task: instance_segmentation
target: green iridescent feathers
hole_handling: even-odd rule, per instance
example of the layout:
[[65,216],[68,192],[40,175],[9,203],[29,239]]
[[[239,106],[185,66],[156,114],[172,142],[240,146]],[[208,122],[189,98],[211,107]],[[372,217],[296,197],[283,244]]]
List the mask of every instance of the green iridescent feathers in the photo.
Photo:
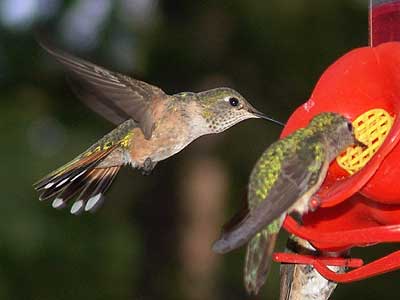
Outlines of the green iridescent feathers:
[[346,147],[355,142],[354,134],[351,122],[341,115],[333,113],[323,113],[313,118],[307,127],[298,130],[271,145],[261,156],[252,171],[249,182],[248,203],[249,210],[239,222],[229,230],[223,231],[219,240],[214,243],[213,250],[218,253],[226,253],[243,245],[248,242],[245,266],[245,273],[244,277],[247,290],[251,293],[257,293],[264,282],[269,269],[270,257],[273,251],[277,235],[287,213],[295,212],[301,216],[309,210],[309,201],[314,193],[318,190],[325,176],[330,161],[339,154]]

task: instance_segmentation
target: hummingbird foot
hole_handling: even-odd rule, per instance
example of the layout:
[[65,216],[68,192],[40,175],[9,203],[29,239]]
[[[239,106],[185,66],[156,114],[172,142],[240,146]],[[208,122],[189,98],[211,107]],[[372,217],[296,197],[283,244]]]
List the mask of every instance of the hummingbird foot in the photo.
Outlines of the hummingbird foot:
[[145,161],[142,168],[142,175],[150,175],[152,171],[156,165],[157,163],[152,161],[152,159],[148,157]]
[[298,224],[303,225],[302,214],[300,212],[296,211],[293,211],[289,214]]

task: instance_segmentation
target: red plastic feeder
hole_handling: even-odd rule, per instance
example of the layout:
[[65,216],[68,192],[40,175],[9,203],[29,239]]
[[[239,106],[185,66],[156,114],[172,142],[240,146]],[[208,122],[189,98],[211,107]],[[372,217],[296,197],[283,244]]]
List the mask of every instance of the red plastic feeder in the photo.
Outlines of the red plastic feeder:
[[[352,121],[358,138],[369,146],[365,152],[360,149],[350,149],[341,157],[331,165],[326,179],[318,194],[321,204],[320,208],[304,217],[304,222],[301,226],[288,216],[283,224],[286,230],[308,241],[320,250],[340,253],[354,247],[364,247],[379,243],[400,242],[400,143],[400,48],[400,42],[383,42],[400,37],[400,1],[379,2],[379,6],[374,6],[371,15],[371,41],[378,46],[358,48],[347,53],[327,69],[321,77],[308,101],[293,113],[282,133],[282,138],[297,129],[306,126],[312,117],[322,112],[336,112],[344,115]],[[359,259],[316,257],[287,253],[275,253],[274,258],[278,262],[311,264],[327,279],[338,282],[350,282],[374,276],[400,268],[400,250],[366,265]],[[350,272],[338,274],[329,269],[327,265],[338,265],[356,268]]]

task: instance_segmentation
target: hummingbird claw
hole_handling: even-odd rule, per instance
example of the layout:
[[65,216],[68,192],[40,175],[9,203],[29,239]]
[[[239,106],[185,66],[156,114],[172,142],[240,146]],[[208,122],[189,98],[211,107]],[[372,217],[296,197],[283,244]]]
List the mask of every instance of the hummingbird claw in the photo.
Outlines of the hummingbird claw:
[[150,175],[156,164],[156,163],[151,160],[151,158],[147,157],[143,165],[142,172],[143,175]]

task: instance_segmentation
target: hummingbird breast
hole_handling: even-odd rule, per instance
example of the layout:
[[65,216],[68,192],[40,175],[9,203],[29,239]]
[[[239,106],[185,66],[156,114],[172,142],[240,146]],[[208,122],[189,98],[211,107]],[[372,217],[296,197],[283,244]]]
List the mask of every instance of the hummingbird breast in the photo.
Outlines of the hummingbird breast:
[[180,151],[196,138],[200,135],[194,128],[193,123],[196,119],[196,117],[191,118],[190,105],[186,109],[182,109],[182,104],[163,106],[158,112],[157,120],[151,138],[146,140],[139,128],[135,128],[133,132],[133,136],[129,153],[131,160],[131,164],[135,167],[139,167],[144,163],[147,158],[150,158],[154,163],[165,159],[175,154]]

